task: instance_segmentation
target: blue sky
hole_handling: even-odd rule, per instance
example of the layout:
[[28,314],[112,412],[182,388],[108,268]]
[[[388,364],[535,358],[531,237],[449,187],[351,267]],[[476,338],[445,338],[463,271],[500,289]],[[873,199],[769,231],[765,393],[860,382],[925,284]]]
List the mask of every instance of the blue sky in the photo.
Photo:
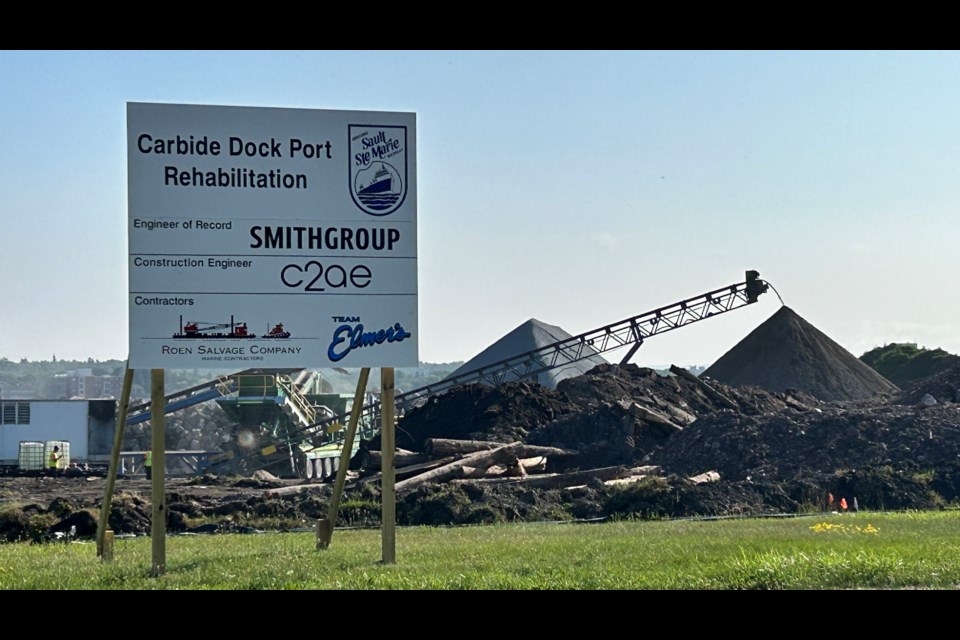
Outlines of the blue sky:
[[[885,342],[911,341],[960,353],[959,253],[960,165],[960,57],[957,53],[793,52],[6,52],[0,53],[0,274],[0,358],[126,358],[127,345],[127,245],[125,105],[128,101],[416,112],[418,121],[420,358],[435,362],[466,359],[532,316],[577,333],[741,280],[745,269],[756,269],[777,288],[788,305],[856,355]],[[756,305],[650,340],[633,358],[639,364],[709,364],[777,309],[777,297],[768,294]]]

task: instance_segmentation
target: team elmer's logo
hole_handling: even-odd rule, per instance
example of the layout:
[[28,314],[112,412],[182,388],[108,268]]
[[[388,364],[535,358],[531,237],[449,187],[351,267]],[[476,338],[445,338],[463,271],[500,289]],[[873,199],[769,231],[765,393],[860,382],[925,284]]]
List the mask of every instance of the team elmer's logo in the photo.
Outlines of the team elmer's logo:
[[349,186],[352,199],[359,208],[370,215],[387,216],[401,207],[407,192],[407,126],[349,125]]
[[328,347],[327,357],[333,362],[337,362],[343,359],[352,351],[359,348],[375,346],[385,343],[400,342],[412,337],[411,333],[405,330],[402,325],[398,322],[385,329],[367,331],[362,323],[359,323],[359,317],[343,318],[338,317],[334,319],[345,323],[341,324],[334,330],[331,342]]

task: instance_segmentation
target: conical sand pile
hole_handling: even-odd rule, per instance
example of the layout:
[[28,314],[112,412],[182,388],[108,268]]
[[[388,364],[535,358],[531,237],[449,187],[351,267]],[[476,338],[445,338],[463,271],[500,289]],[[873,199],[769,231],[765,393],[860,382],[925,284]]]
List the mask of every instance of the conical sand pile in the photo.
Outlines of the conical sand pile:
[[782,306],[779,310],[712,365],[702,374],[732,386],[754,385],[771,391],[800,390],[826,401],[865,399],[885,393],[890,394],[898,392],[898,388],[786,306]]
[[[451,377],[491,365],[495,363],[572,337],[569,333],[557,326],[547,324],[531,318],[501,338],[452,373]],[[606,360],[592,349],[588,347],[588,352],[593,352],[590,356],[577,362],[538,374],[537,382],[549,388],[555,388],[560,380],[582,374],[599,364],[607,364]],[[516,379],[508,375],[507,380]]]

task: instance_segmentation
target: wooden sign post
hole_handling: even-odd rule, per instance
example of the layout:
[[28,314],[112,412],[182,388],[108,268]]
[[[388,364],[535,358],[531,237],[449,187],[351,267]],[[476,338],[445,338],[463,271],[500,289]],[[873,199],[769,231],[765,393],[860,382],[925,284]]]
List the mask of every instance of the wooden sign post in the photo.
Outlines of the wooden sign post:
[[395,414],[394,399],[394,368],[381,368],[381,410],[382,484],[381,496],[382,502],[382,564],[392,564],[396,563],[396,533],[395,529],[396,513],[395,470],[394,456],[395,452],[395,429],[394,418]]
[[165,554],[166,512],[165,493],[165,445],[164,438],[165,416],[164,369],[153,369],[151,373],[151,407],[152,441],[152,510],[151,527],[152,549],[152,575],[156,577],[166,573]]
[[[104,496],[101,507],[98,523],[96,543],[97,553],[103,562],[111,562],[113,557],[112,547],[109,554],[105,553],[104,547],[109,525],[109,516],[111,508],[112,498],[118,473],[120,456],[124,431],[128,414],[134,371],[127,366],[125,373],[121,394],[112,450]],[[109,537],[112,545],[112,530]]]
[[370,368],[362,368],[359,377],[347,429],[342,447],[339,466],[333,490],[328,508],[327,518],[317,520],[317,550],[327,549],[331,542],[349,466],[354,441],[370,372]]

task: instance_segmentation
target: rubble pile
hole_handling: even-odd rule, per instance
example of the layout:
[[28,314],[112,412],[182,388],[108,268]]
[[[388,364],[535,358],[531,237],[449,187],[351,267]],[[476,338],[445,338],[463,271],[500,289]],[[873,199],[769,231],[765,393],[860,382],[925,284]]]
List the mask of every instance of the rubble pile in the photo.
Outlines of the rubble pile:
[[[421,451],[426,439],[437,437],[501,442],[506,443],[524,440],[530,432],[559,417],[577,410],[577,406],[560,393],[534,383],[508,382],[496,388],[475,384],[467,385],[430,398],[423,405],[408,412],[400,422],[397,429],[397,447]],[[379,448],[378,442],[373,448]]]
[[498,388],[470,385],[433,398],[405,416],[398,426],[398,447],[422,452],[427,438],[447,438],[504,442],[524,441],[531,444],[578,450],[578,455],[564,462],[563,466],[594,467],[638,462],[669,438],[702,415],[730,408],[749,415],[780,411],[790,407],[803,411],[821,402],[802,392],[774,393],[755,388],[734,389],[718,383],[704,384],[685,371],[675,368],[682,375],[662,376],[649,369],[630,364],[624,366],[603,364],[578,377],[560,381],[556,392],[534,383],[508,383]]
[[900,397],[903,404],[914,405],[920,403],[924,396],[928,395],[938,402],[950,402],[955,403],[960,402],[960,366],[956,366],[917,383]]
[[674,437],[655,454],[656,462],[667,470],[678,473],[691,473],[704,468],[716,469],[723,477],[733,480],[789,480],[869,467],[886,467],[905,472],[924,472],[942,468],[960,461],[960,405],[940,405],[928,408],[859,403],[851,405],[824,405],[824,408],[801,413],[791,410],[773,414],[750,416],[730,411],[719,412],[702,418]]
[[[220,451],[223,444],[232,440],[235,426],[216,402],[207,402],[166,415],[165,427],[166,449],[171,450],[210,451]],[[122,447],[123,451],[144,451],[151,448],[151,422],[147,422],[126,427]]]

